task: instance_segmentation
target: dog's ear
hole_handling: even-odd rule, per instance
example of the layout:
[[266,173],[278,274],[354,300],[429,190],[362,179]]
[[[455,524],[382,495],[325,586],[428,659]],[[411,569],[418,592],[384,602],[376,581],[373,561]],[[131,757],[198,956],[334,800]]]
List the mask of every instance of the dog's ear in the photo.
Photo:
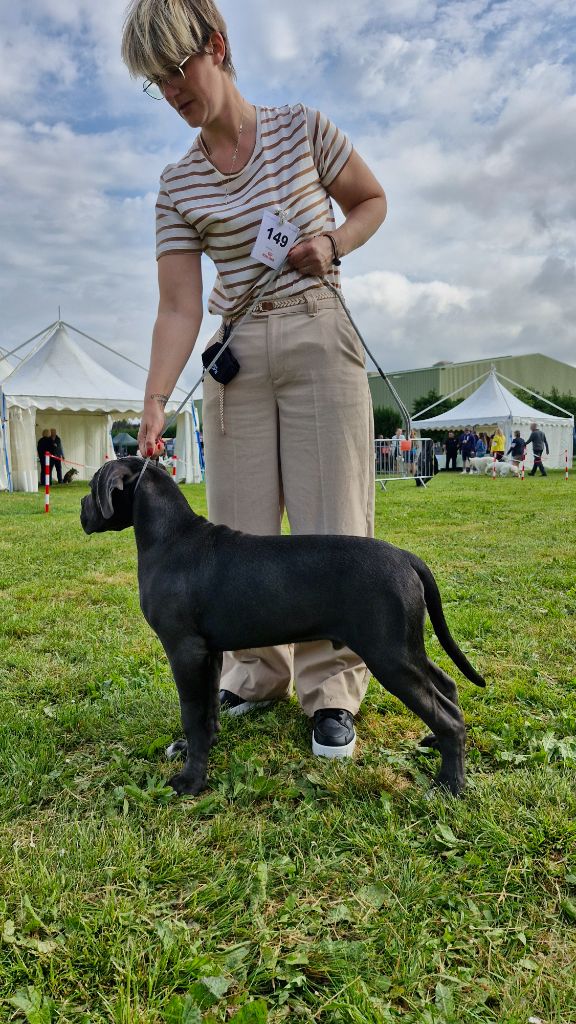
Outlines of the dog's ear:
[[110,519],[114,514],[112,495],[114,490],[123,490],[125,485],[136,479],[138,474],[123,460],[109,462],[99,470],[95,481],[96,487],[96,502],[104,519]]

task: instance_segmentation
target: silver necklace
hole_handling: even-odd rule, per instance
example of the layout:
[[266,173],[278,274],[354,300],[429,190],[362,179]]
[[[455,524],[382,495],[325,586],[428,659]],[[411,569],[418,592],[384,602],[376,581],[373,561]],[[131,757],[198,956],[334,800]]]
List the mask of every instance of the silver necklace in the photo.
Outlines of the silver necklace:
[[[239,149],[240,142],[243,129],[244,111],[242,107],[242,112],[235,148],[230,169],[227,176],[224,178],[225,200],[227,205],[230,201],[230,197],[228,185],[228,178],[233,174]],[[203,145],[209,157],[212,159],[211,151],[203,137],[201,136]]]

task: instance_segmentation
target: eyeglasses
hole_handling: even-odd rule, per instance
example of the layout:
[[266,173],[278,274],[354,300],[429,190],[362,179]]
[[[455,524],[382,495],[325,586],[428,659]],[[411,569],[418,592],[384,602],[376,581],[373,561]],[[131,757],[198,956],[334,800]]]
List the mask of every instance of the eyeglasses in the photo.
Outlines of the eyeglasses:
[[195,54],[189,54],[181,63],[170,70],[168,70],[162,78],[148,79],[143,83],[143,91],[150,97],[155,100],[161,100],[164,98],[166,85],[179,73],[184,79],[185,73],[183,69],[186,62]]

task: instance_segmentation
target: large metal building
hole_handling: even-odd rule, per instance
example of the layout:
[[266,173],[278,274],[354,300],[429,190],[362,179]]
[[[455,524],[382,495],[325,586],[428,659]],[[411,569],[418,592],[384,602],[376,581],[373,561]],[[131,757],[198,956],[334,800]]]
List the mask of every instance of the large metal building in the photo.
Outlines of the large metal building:
[[[549,394],[555,388],[562,394],[576,395],[576,367],[538,353],[523,355],[505,356],[459,363],[443,362],[419,369],[393,372],[388,375],[409,411],[413,412],[414,402],[432,390],[442,397],[447,396],[465,385],[471,384],[458,393],[457,400],[462,400],[478,387],[478,378],[494,367],[497,372],[540,395]],[[374,407],[394,407],[394,402],[387,386],[377,372],[369,372],[368,376]]]

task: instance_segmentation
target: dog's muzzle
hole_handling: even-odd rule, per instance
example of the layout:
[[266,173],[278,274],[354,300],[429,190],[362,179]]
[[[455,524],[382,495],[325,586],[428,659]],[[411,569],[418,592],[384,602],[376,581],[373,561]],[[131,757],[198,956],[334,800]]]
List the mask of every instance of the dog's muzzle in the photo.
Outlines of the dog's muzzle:
[[91,495],[86,495],[81,500],[81,506],[80,519],[81,525],[85,533],[88,534],[95,532],[97,526],[94,520],[98,518],[95,515],[95,505]]

